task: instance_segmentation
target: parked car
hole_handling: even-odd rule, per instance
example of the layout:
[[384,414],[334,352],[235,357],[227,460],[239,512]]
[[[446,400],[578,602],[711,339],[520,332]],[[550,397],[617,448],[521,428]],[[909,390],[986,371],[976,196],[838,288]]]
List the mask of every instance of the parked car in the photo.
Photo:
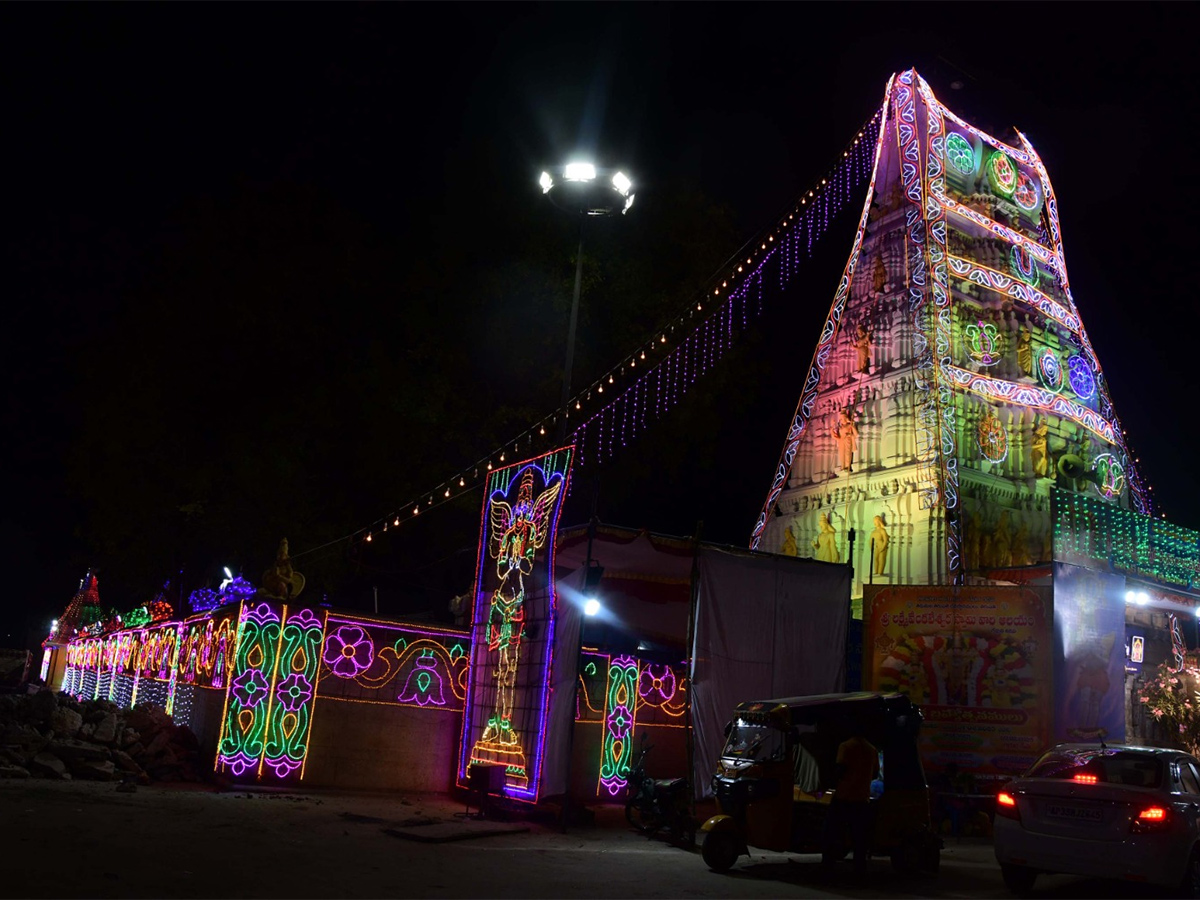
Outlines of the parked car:
[[1039,873],[1060,873],[1157,885],[1179,890],[1183,897],[1200,897],[1200,760],[1182,751],[1159,748],[1100,743],[1062,743],[1045,752],[1024,775],[1004,786],[997,794],[994,824],[994,849],[1006,886],[1016,894],[1028,894]]

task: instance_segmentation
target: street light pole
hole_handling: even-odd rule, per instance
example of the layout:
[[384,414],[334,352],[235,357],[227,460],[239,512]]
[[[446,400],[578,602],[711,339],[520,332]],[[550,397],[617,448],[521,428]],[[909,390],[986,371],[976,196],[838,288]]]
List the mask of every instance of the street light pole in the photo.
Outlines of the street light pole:
[[582,275],[585,216],[581,214],[579,218],[579,241],[577,255],[577,262],[572,303],[570,312],[567,345],[567,351],[560,405],[560,417],[558,439],[560,444],[566,440],[568,420],[567,415],[570,396],[571,383]]
[[615,170],[600,170],[590,163],[573,162],[554,170],[554,174],[544,170],[539,180],[542,189],[558,207],[579,217],[579,238],[574,288],[568,328],[567,351],[559,413],[557,437],[560,444],[565,442],[569,431],[569,417],[573,364],[581,289],[585,222],[588,217],[605,217],[627,212],[633,203],[632,182],[623,172]]

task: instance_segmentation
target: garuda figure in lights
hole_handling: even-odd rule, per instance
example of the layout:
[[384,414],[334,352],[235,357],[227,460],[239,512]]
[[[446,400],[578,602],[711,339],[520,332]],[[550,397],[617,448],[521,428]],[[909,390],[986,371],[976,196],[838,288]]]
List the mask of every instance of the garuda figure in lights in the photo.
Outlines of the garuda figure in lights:
[[494,742],[511,747],[520,743],[519,736],[512,726],[513,700],[522,639],[525,626],[525,577],[532,574],[536,552],[544,546],[551,530],[551,518],[562,481],[556,481],[533,499],[534,474],[527,469],[520,481],[516,505],[499,500],[493,501],[490,509],[492,538],[490,552],[496,560],[496,569],[500,582],[490,600],[488,624],[488,651],[498,653],[496,670],[497,690],[494,709],[477,747]]

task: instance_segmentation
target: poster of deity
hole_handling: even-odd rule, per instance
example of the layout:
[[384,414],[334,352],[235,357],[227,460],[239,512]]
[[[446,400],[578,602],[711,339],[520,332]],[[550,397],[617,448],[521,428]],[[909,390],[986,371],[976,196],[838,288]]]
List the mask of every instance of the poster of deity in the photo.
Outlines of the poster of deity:
[[1054,568],[1054,603],[1055,633],[1060,637],[1055,646],[1056,722],[1055,739],[1062,741],[1095,741],[1122,742],[1125,736],[1124,679],[1125,577],[1058,562]]
[[483,507],[473,615],[471,665],[458,768],[458,782],[465,785],[471,764],[505,766],[505,794],[520,799],[537,798],[550,697],[557,598],[553,582],[555,537],[561,506],[567,491],[573,448],[568,447],[489,473]]
[[1039,587],[989,587],[887,586],[867,586],[864,596],[864,675],[871,689],[901,692],[922,708],[923,724],[920,739],[923,760],[931,773],[946,770],[950,765],[985,777],[1006,778],[1027,768],[1047,742],[1050,729],[1049,702],[1050,649],[1049,590]]

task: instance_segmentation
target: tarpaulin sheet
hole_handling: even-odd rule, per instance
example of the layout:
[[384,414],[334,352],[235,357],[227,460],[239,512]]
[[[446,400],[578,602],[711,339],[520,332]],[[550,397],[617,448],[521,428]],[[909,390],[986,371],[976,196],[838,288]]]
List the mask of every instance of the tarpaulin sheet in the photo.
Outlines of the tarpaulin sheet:
[[785,556],[700,545],[697,555],[697,594],[691,667],[691,709],[694,745],[693,782],[698,797],[711,796],[710,783],[724,739],[724,729],[736,704],[744,701],[844,691],[846,638],[850,614],[850,567]]

